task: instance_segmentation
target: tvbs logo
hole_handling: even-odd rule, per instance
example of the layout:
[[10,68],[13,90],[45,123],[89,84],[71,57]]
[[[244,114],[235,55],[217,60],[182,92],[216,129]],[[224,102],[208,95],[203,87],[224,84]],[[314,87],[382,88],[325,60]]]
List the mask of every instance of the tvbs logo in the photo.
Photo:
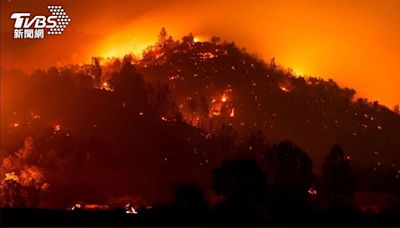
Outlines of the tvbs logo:
[[44,39],[46,30],[48,35],[59,35],[63,33],[63,32],[71,21],[71,20],[65,11],[62,6],[47,6],[52,15],[48,16],[41,15],[31,16],[31,13],[23,12],[25,13],[13,13],[10,18],[15,20],[14,27],[14,39]]

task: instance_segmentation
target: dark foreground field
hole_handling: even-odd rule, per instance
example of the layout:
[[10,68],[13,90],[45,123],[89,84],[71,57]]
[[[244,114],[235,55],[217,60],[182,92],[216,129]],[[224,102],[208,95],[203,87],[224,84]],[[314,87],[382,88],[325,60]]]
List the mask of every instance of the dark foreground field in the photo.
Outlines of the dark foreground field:
[[94,211],[77,211],[59,210],[37,209],[10,209],[1,209],[0,226],[76,226],[228,226],[241,226],[245,225],[256,226],[348,226],[376,226],[380,227],[385,226],[397,226],[400,224],[399,213],[367,215],[359,213],[345,216],[339,215],[342,213],[332,214],[315,215],[307,218],[291,218],[271,219],[262,223],[256,223],[249,218],[244,217],[240,218],[223,219],[213,214],[203,217],[193,215],[186,217],[181,217],[170,211],[144,212],[141,214],[126,214],[124,210]]

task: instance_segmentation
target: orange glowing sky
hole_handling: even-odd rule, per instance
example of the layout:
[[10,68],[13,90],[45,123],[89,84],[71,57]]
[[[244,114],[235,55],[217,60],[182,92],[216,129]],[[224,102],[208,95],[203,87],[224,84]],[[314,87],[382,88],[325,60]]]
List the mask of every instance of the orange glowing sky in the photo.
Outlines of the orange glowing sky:
[[[131,0],[114,1],[110,0],[62,1],[1,0],[1,66],[5,68],[19,68],[28,71],[49,66],[89,61],[91,56],[120,56],[129,52],[139,53],[144,47],[155,42],[161,27],[166,27],[169,33],[178,38],[190,32],[201,39],[206,39],[215,35],[234,42],[268,61],[274,57],[279,64],[293,69],[296,73],[322,77],[326,79],[332,78],[343,86],[355,88],[361,97],[366,97],[370,100],[377,100],[391,108],[400,102],[400,75],[399,71],[400,49],[400,0],[331,0],[327,1],[313,0],[275,0],[231,1],[227,0],[191,1],[176,0],[172,1],[152,0],[147,1]],[[35,14],[48,14],[46,7],[50,4],[58,4],[63,6],[72,19],[71,24],[61,36],[47,37],[43,40],[12,40],[13,21],[9,17],[12,12],[31,12]]]

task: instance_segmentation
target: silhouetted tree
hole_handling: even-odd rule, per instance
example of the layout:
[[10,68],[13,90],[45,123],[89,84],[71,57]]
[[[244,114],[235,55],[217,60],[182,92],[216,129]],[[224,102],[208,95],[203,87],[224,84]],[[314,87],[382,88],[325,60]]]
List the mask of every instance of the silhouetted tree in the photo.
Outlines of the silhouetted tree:
[[265,137],[261,131],[259,130],[257,131],[252,131],[242,144],[242,145],[246,151],[248,151],[252,152],[257,155],[263,155],[263,154],[268,147],[268,143],[265,138]]
[[99,59],[94,57],[92,59],[92,66],[91,71],[90,73],[93,79],[94,83],[95,86],[98,87],[100,86],[102,77],[102,67],[100,66]]
[[267,218],[268,212],[266,205],[266,198],[267,188],[266,175],[256,161],[252,160],[231,160],[223,163],[221,167],[217,168],[213,171],[213,184],[215,193],[223,197],[224,198],[223,202],[218,205],[217,210],[218,215],[225,223],[224,224],[258,224]]
[[216,36],[212,36],[211,39],[211,43],[216,44],[220,43],[221,39],[221,38]]
[[158,36],[158,44],[161,46],[163,46],[167,40],[168,38],[168,34],[165,28],[166,27],[162,27],[160,32]]
[[121,70],[118,72],[113,74],[110,80],[111,85],[114,90],[115,94],[120,98],[120,103],[129,110],[134,111],[142,110],[142,111],[146,108],[148,100],[148,94],[147,87],[141,75],[137,72],[135,67],[132,63],[132,57],[128,55],[129,56],[125,56],[122,62]]
[[289,215],[298,217],[299,218],[310,212],[308,205],[308,191],[313,181],[314,176],[312,170],[312,162],[307,153],[300,148],[289,141],[285,141],[274,145],[266,151],[264,159],[268,177],[268,182],[270,186],[271,207],[278,217],[283,216],[282,218]]
[[187,35],[182,38],[183,43],[187,45],[188,44],[192,44],[194,41],[194,37],[192,33],[191,33]]
[[269,65],[272,69],[276,69],[277,67],[276,61],[275,58],[272,58],[270,61]]
[[218,130],[217,129],[216,136],[217,140],[223,144],[227,144],[232,145],[234,144],[237,138],[237,133],[233,127],[223,124],[222,124]]
[[162,115],[172,115],[176,110],[176,108],[170,96],[170,92],[169,88],[165,85],[159,84],[154,85],[156,86],[147,86],[148,105],[150,109],[149,111],[152,113]]
[[320,183],[320,191],[321,197],[329,206],[336,205],[351,205],[353,201],[354,194],[355,188],[355,181],[352,175],[351,171],[350,160],[345,154],[341,146],[334,144],[329,154],[326,156],[322,165],[322,171]]

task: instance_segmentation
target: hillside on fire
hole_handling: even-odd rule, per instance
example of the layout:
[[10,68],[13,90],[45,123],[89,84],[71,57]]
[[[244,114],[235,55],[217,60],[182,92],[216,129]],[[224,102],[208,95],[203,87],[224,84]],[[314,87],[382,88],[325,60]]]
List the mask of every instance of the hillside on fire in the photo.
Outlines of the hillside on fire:
[[[135,213],[139,206],[156,218],[165,208],[154,207],[159,203],[170,205],[172,213],[183,213],[187,201],[196,205],[195,212],[204,216],[216,216],[224,223],[224,217],[248,210],[247,216],[262,225],[265,217],[282,218],[285,213],[309,218],[314,210],[325,209],[332,205],[356,207],[354,202],[357,192],[374,192],[397,195],[400,189],[400,114],[380,104],[358,97],[355,90],[341,87],[334,81],[308,76],[300,76],[277,64],[274,59],[266,62],[231,43],[214,36],[210,41],[196,41],[191,33],[176,41],[162,29],[157,43],[147,48],[141,56],[127,55],[123,58],[93,58],[90,64],[56,66],[28,74],[18,70],[1,70],[1,151],[0,155],[1,207],[67,209],[74,205],[91,205],[95,208],[114,209],[129,203],[135,206]],[[216,214],[209,215],[209,208],[215,208]]]

